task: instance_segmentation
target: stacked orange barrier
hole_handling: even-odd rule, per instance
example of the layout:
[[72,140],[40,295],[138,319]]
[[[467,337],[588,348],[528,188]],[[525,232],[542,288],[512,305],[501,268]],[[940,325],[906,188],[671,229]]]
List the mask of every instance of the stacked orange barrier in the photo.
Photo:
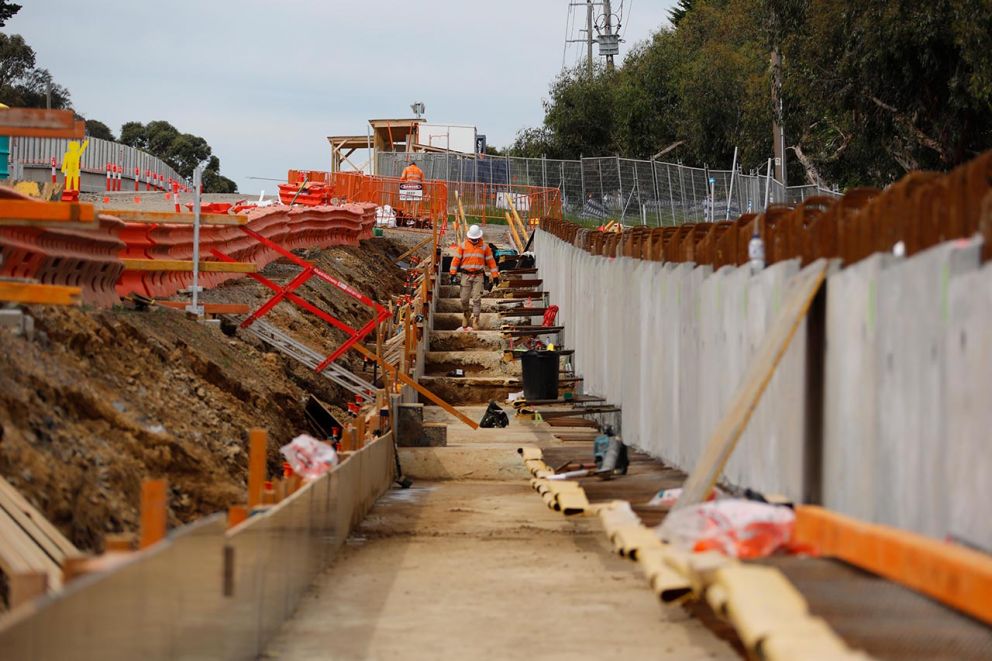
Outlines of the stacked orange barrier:
[[[325,248],[337,245],[357,245],[359,241],[370,237],[375,223],[375,205],[367,203],[309,207],[267,207],[250,211],[247,227],[287,249],[308,248]],[[152,259],[191,260],[193,252],[192,227],[185,225],[151,225],[127,224],[121,235],[127,236],[127,245],[120,257]],[[212,249],[220,250],[239,261],[255,263],[260,269],[278,257],[275,252],[259,244],[236,226],[203,226],[200,233],[200,254],[209,254]],[[151,297],[167,297],[192,285],[192,274],[188,272],[160,271],[127,271],[117,284],[117,294],[124,295],[134,292]],[[243,273],[200,273],[200,283],[205,287],[214,287]]]
[[3,259],[0,269],[0,276],[33,279],[45,284],[76,286],[82,288],[82,299],[84,303],[108,307],[117,301],[115,286],[124,268],[118,257],[125,244],[118,235],[124,224],[115,218],[99,215],[92,229],[82,229],[71,227],[0,227],[0,253]]

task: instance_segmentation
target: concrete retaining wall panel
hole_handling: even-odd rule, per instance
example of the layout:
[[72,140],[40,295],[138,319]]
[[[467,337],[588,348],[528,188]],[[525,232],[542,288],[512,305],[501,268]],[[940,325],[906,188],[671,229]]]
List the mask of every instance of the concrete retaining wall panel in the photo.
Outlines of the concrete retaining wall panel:
[[[541,231],[536,240],[540,273],[569,333],[569,345],[576,349],[575,365],[583,377],[586,392],[598,394],[623,407],[623,438],[630,444],[683,469],[692,468],[729,405],[748,364],[780,304],[787,281],[798,272],[798,262],[780,263],[753,277],[748,270],[728,267],[714,273],[711,267],[691,264],[665,264],[629,258],[594,257]],[[801,329],[781,368],[727,468],[727,478],[737,485],[801,496],[805,342]]]
[[988,439],[992,425],[992,407],[989,402],[992,391],[992,310],[992,263],[978,270],[954,278],[950,281],[948,306],[949,318],[945,341],[946,368],[944,373],[945,415],[945,431],[941,439],[948,458],[945,465],[948,503],[947,533],[985,549],[992,549],[992,530],[985,505],[992,502],[992,442]]
[[878,432],[879,456],[886,459],[876,464],[875,485],[876,518],[881,522],[936,536],[944,534],[948,515],[944,466],[946,445],[942,442],[943,398],[944,336],[947,326],[949,283],[953,277],[978,267],[980,246],[947,242],[881,271],[878,282],[879,315],[878,320]]
[[[827,282],[821,474],[823,504],[842,513],[942,538],[949,534],[992,549],[992,530],[977,503],[992,502],[992,445],[987,441],[992,418],[988,395],[992,388],[992,265],[978,270],[980,244],[957,241],[943,244],[905,260],[880,254],[830,275]],[[800,270],[797,261],[774,264],[753,277],[747,268],[724,268],[714,274],[709,267],[592,256],[541,231],[536,242],[540,269],[553,303],[561,304],[588,390],[624,407],[624,440],[683,470],[691,469],[730,404],[750,361],[780,308],[790,282]],[[806,466],[817,466],[817,456],[807,457],[807,321],[802,322],[726,468],[724,479],[732,484],[802,499]]]

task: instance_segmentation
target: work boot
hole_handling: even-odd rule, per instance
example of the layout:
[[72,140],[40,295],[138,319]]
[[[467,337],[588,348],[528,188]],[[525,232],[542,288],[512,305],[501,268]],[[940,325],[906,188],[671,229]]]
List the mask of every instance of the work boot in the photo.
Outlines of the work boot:
[[476,329],[477,330],[481,330],[481,324],[479,315],[476,315],[472,317],[472,328]]
[[469,313],[463,313],[463,327],[467,329],[472,329],[472,322]]

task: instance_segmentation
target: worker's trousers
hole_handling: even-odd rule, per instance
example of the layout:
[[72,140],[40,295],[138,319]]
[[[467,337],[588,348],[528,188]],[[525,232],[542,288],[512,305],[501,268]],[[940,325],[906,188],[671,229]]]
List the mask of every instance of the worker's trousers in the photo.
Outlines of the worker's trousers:
[[472,274],[463,273],[461,276],[460,293],[460,300],[463,314],[477,316],[481,314],[481,300],[484,289],[484,273]]

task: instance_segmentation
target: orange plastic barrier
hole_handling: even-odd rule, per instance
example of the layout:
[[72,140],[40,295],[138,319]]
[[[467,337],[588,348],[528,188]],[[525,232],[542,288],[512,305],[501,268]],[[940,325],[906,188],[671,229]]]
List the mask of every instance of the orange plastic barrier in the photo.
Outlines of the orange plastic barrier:
[[400,178],[372,176],[357,172],[339,172],[335,173],[289,170],[286,184],[279,184],[280,200],[285,204],[292,203],[313,206],[338,202],[371,203],[377,206],[391,205],[400,221],[409,220],[418,225],[430,224],[446,220],[448,213],[448,185],[442,181],[423,181],[423,198],[419,201],[405,201],[400,199]]
[[[323,206],[268,207],[254,210],[248,214],[249,220],[245,227],[288,250],[303,248],[325,248],[337,245],[357,245],[359,241],[370,237],[375,223],[375,206],[367,203]],[[167,225],[127,224],[122,232],[127,245],[120,256],[124,258],[190,260],[193,254],[192,227],[185,225]],[[216,249],[239,261],[255,263],[260,269],[279,257],[276,252],[253,240],[237,226],[203,226],[200,235],[201,255]],[[162,271],[125,271],[117,286],[118,295],[134,292],[151,297],[167,297],[192,285],[192,274],[188,272]],[[244,276],[236,273],[200,273],[200,281],[204,287],[214,287],[225,281]]]

